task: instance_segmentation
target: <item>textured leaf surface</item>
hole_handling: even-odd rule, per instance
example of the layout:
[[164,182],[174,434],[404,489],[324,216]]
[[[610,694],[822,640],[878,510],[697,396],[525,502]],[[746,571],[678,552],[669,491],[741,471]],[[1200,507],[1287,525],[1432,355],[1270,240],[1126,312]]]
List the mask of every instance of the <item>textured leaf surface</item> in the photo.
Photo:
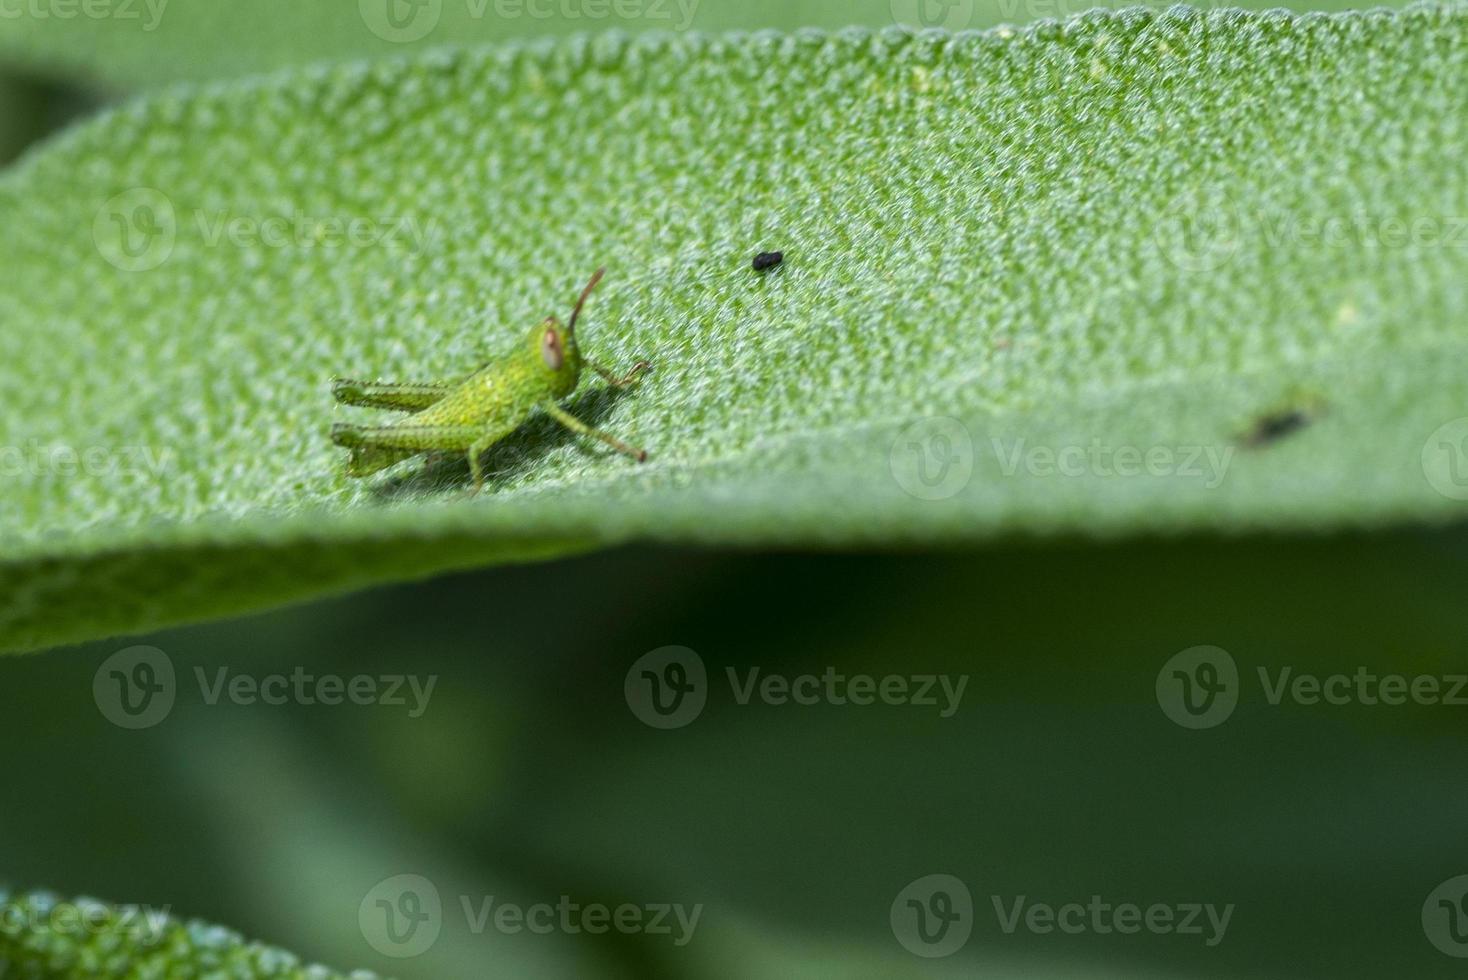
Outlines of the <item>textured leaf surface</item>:
[[[0,647],[26,648],[149,627],[478,562],[523,559],[638,538],[750,545],[876,545],[973,542],[1014,531],[1116,533],[1168,528],[1320,527],[1461,516],[1459,457],[1468,386],[1459,367],[1467,302],[1468,20],[1417,9],[1402,15],[1105,14],[1023,33],[604,38],[450,53],[162,93],[81,128],[0,178],[0,213],[12,283],[0,298],[0,445],[11,491],[1,498]],[[566,309],[591,269],[611,268],[588,311],[582,344],[614,366],[648,355],[658,370],[638,392],[611,400],[589,383],[571,407],[652,451],[642,468],[577,442],[537,419],[489,458],[498,478],[478,500],[461,495],[462,464],[406,469],[386,485],[348,481],[323,432],[335,416],[325,385],[331,374],[428,380],[462,373],[520,343],[528,324]],[[762,278],[748,268],[751,254],[782,247],[787,264]]]
[[284,951],[250,943],[231,931],[195,922],[183,923],[168,917],[163,911],[139,906],[112,906],[92,899],[64,900],[42,893],[11,896],[0,890],[0,975],[31,980],[79,980],[217,976],[250,977],[259,980],[373,980],[374,974],[361,971],[346,975],[318,966],[308,966]]
[[[669,32],[817,28],[835,29],[852,25],[934,27],[955,31],[1065,17],[1098,6],[1086,0],[640,0],[331,0],[306,4],[291,0],[253,0],[223,5],[212,0],[89,0],[88,11],[57,17],[46,0],[13,0],[0,18],[0,59],[71,77],[79,75],[120,86],[150,85],[182,79],[213,79],[291,66],[311,61],[383,55],[459,43],[485,43],[532,36],[612,29]],[[1308,9],[1344,9],[1350,4],[1344,0],[1316,0]],[[1243,7],[1280,7],[1266,0],[1250,0]],[[1220,0],[1202,0],[1194,7],[1222,7]],[[1155,0],[1147,5],[1160,10],[1172,0]]]

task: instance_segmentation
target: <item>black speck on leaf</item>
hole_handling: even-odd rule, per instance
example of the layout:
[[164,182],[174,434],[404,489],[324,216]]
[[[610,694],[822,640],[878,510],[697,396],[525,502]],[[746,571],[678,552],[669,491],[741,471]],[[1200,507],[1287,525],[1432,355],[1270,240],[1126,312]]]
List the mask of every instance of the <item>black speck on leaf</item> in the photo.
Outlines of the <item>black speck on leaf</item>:
[[1245,443],[1251,447],[1258,448],[1277,442],[1294,434],[1310,425],[1313,420],[1312,416],[1303,409],[1293,408],[1268,414],[1259,418],[1244,438]]
[[783,260],[783,252],[764,252],[756,256],[753,261],[753,267],[755,271],[762,272],[775,267],[781,264]]

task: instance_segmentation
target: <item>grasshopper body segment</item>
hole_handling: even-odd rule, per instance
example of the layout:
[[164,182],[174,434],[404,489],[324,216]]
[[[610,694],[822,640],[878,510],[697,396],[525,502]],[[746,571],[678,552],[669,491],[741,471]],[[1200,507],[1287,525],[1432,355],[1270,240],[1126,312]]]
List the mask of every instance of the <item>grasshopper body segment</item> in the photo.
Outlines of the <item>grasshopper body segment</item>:
[[459,382],[393,383],[340,380],[333,382],[333,395],[344,404],[411,413],[386,425],[337,424],[330,433],[334,443],[350,450],[346,473],[353,477],[367,477],[403,460],[428,452],[466,452],[477,491],[483,484],[480,456],[540,409],[577,434],[591,436],[642,462],[647,454],[581,422],[560,407],[559,402],[576,390],[584,363],[616,387],[633,386],[651,365],[641,360],[621,379],[594,363],[581,359],[574,329],[585,302],[605,272],[599,269],[580,296],[568,325],[563,326],[553,315],[532,329],[521,349],[502,362],[488,364]]

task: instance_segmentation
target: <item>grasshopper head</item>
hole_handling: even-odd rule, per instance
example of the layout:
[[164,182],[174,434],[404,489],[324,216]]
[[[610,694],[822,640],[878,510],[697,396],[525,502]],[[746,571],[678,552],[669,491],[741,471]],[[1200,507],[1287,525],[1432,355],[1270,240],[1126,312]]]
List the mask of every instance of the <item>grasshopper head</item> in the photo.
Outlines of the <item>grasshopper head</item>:
[[580,296],[567,326],[563,327],[554,316],[548,318],[532,331],[531,341],[538,358],[538,365],[546,377],[549,388],[555,397],[563,397],[574,391],[579,381],[581,362],[575,338],[575,328],[580,314],[589,296],[604,275],[605,269],[598,269]]
[[562,398],[574,391],[579,381],[580,359],[573,332],[554,317],[549,317],[532,330],[530,338],[532,348],[535,352],[534,362],[544,379],[546,387],[555,398]]

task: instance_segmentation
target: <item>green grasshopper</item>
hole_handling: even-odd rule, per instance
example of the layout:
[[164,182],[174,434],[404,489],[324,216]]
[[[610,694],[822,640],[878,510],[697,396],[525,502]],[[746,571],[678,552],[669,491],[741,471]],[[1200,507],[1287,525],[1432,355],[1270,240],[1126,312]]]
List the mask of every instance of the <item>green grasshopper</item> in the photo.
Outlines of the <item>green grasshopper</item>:
[[539,409],[574,433],[595,438],[642,463],[648,454],[590,426],[563,409],[558,403],[576,390],[583,365],[590,367],[615,388],[632,387],[652,365],[642,359],[622,378],[579,354],[574,328],[586,302],[606,271],[598,269],[579,297],[567,327],[551,316],[532,329],[522,350],[502,362],[488,364],[461,381],[417,383],[362,382],[343,379],[333,380],[333,396],[343,404],[413,413],[388,425],[335,424],[331,431],[332,442],[351,451],[346,473],[352,477],[366,477],[411,457],[426,453],[466,452],[476,493],[483,487],[482,455]]

